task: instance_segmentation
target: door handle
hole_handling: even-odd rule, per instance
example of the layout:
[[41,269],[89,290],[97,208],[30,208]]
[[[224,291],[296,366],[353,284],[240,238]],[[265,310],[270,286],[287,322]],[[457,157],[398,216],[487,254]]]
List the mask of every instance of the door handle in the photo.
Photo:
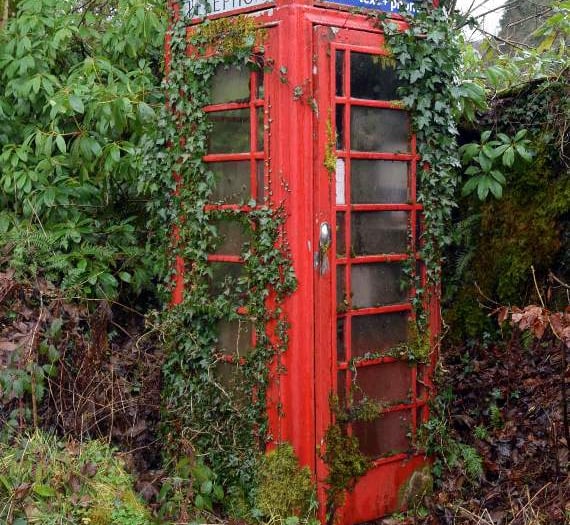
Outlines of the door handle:
[[316,263],[319,268],[320,275],[325,275],[329,271],[330,267],[328,256],[328,253],[331,245],[332,235],[330,224],[327,221],[320,224],[319,233],[319,242],[318,251],[315,255]]

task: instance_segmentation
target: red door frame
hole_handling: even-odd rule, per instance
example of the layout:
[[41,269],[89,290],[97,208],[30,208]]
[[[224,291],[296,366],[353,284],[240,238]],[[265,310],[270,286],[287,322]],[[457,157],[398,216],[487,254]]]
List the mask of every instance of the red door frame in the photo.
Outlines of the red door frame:
[[[350,68],[346,67],[344,78],[345,88],[343,97],[335,94],[334,62],[337,49],[379,55],[388,53],[382,51],[383,39],[381,33],[369,27],[349,30],[315,25],[315,48],[318,76],[315,83],[318,107],[326,109],[317,120],[318,136],[315,163],[315,243],[319,235],[319,224],[327,221],[335,232],[335,211],[342,211],[348,219],[348,211],[407,211],[410,215],[410,231],[416,232],[416,213],[421,213],[421,206],[416,201],[415,172],[418,159],[415,146],[415,136],[411,138],[410,153],[380,154],[337,152],[344,159],[347,172],[350,172],[350,158],[407,161],[410,167],[410,203],[397,205],[350,205],[350,183],[345,186],[347,205],[341,206],[335,205],[335,175],[327,172],[323,160],[330,145],[325,145],[334,127],[335,103],[349,107],[352,99],[348,98]],[[416,470],[427,463],[423,453],[400,453],[374,461],[373,466],[350,493],[346,494],[346,503],[342,511],[341,522],[347,524],[368,521],[402,508],[402,504],[399,500],[399,490]],[[334,422],[328,406],[330,394],[337,392],[336,337],[335,275],[336,240],[333,235],[329,275],[321,277],[316,271],[315,284],[315,319],[316,333],[315,348],[317,379],[316,405],[317,435],[322,439],[329,425]],[[421,397],[417,391],[416,368],[410,368],[412,402],[390,407],[390,414],[409,414],[413,433],[421,422],[427,420],[427,389]],[[396,305],[359,310],[358,314],[398,312],[411,311],[411,302],[405,305]],[[405,261],[406,255],[359,256],[360,263]],[[357,104],[370,107],[394,109],[399,107],[391,102],[361,101]],[[396,363],[396,358],[387,357],[369,361],[369,365]],[[318,460],[318,477],[321,481],[326,477],[327,467]],[[348,112],[344,111],[344,134],[349,135],[350,124]],[[343,370],[349,383],[348,364],[338,365],[338,370]],[[346,322],[347,340],[350,340],[350,322]],[[324,499],[323,486],[320,491],[320,500]],[[351,256],[347,256],[345,262],[350,265]],[[418,249],[412,245],[416,258]],[[346,226],[345,230],[350,236],[350,228]],[[328,120],[323,117],[323,113],[328,114]],[[345,277],[350,280],[350,270]],[[425,378],[430,381],[430,371]]]

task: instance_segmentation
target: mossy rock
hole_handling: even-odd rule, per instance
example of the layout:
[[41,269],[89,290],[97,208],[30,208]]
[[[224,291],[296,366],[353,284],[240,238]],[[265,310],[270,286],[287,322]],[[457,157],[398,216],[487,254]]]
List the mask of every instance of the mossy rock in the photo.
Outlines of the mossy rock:
[[424,497],[431,494],[433,491],[433,477],[431,471],[431,467],[427,466],[415,471],[401,487],[398,494],[398,507],[401,509],[413,509],[419,505]]

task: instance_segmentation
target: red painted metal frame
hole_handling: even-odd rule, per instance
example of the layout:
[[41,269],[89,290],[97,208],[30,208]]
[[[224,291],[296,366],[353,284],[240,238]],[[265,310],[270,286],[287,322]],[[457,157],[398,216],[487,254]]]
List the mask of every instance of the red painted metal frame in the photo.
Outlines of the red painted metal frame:
[[[275,6],[254,7],[251,12],[267,30],[264,52],[266,64],[272,67],[265,75],[263,100],[252,98],[247,103],[207,106],[206,112],[249,108],[252,117],[259,108],[264,108],[264,150],[255,150],[257,118],[251,118],[250,150],[244,153],[206,155],[205,162],[249,160],[252,196],[257,197],[256,163],[263,160],[266,203],[283,206],[292,265],[298,280],[298,290],[283,304],[290,323],[288,351],[280,357],[280,368],[286,372],[277,374],[276,364],[271,365],[274,378],[270,385],[267,402],[272,444],[285,441],[292,444],[302,464],[308,465],[315,474],[321,511],[320,519],[324,522],[327,467],[321,459],[324,434],[333,420],[328,404],[330,393],[336,392],[336,370],[348,371],[348,360],[336,363],[336,315],[335,300],[336,266],[377,262],[400,262],[409,258],[406,253],[337,258],[333,263],[329,278],[323,280],[313,265],[313,257],[318,245],[318,225],[325,220],[334,224],[337,211],[344,211],[347,223],[350,211],[405,211],[409,213],[411,231],[416,232],[415,216],[421,212],[412,184],[410,204],[383,204],[335,205],[334,187],[324,167],[329,113],[339,103],[399,110],[393,103],[352,99],[347,96],[337,97],[333,88],[334,49],[382,53],[383,37],[366,16],[353,13],[343,7],[303,0],[276,0]],[[339,522],[349,525],[378,517],[397,508],[398,490],[414,471],[429,462],[423,455],[402,453],[375,461],[375,467],[359,481],[341,513]],[[430,364],[421,373],[411,372],[413,404],[392,405],[386,412],[408,410],[414,426],[428,418],[427,402],[433,390],[431,375],[438,352],[433,352]],[[418,159],[413,139],[409,153],[373,153],[336,151],[337,157],[345,159],[348,174],[352,158],[407,161],[413,181]],[[439,291],[435,290],[429,307],[432,344],[436,348],[439,334]],[[356,310],[346,313],[350,316],[406,311],[411,312],[411,303],[406,303]],[[179,303],[183,300],[184,262],[178,258],[175,263],[176,275],[172,303]],[[233,210],[248,214],[250,207],[231,204],[214,204],[206,207],[206,211]],[[241,264],[239,255],[211,255],[209,261]],[[358,363],[361,368],[396,362],[395,358],[384,357]],[[344,129],[349,131],[348,113],[345,109]],[[167,40],[166,49],[167,71],[170,56]],[[350,271],[345,270],[348,287],[350,283]],[[393,20],[405,27],[397,14]],[[417,245],[412,249],[417,260]],[[337,253],[334,243],[330,253]]]

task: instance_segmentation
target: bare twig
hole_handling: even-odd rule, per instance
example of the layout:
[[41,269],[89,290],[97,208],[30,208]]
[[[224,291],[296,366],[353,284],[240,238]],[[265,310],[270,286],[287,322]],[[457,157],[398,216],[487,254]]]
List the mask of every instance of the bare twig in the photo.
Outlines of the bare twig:
[[517,42],[508,40],[493,34],[482,29],[478,27],[478,30],[485,35],[490,37],[497,41],[498,41],[521,50],[530,49],[530,46],[521,42]]
[[570,289],[570,285],[569,285],[558,278],[556,275],[551,272],[549,272],[549,276],[552,280],[556,282],[563,287],[567,289]]

